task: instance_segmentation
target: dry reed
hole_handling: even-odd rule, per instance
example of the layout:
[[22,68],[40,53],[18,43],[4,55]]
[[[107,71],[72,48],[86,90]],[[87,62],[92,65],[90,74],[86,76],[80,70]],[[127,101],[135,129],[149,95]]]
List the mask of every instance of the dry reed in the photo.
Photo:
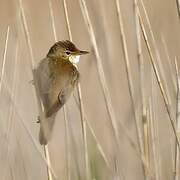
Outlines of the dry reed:
[[154,72],[158,85],[160,89],[161,94],[163,98],[163,99],[166,109],[171,125],[171,126],[173,130],[173,132],[175,136],[176,140],[177,141],[179,150],[180,150],[180,144],[178,136],[176,131],[176,127],[174,123],[174,120],[172,118],[167,97],[162,83],[160,77],[157,67],[155,63],[155,59],[152,52],[149,41],[147,37],[147,36],[144,25],[141,15],[140,14],[138,10],[138,12],[139,18],[142,32],[144,40],[146,44],[150,58],[152,67],[153,67]]
[[163,35],[162,34],[161,38],[163,45],[164,51],[167,58],[168,68],[169,66],[170,75],[173,85],[173,94],[176,90],[176,79],[173,67],[171,66],[173,66],[172,63],[173,65],[172,61],[173,62],[170,57],[168,50],[167,44]]
[[153,102],[152,97],[149,101],[149,113],[150,129],[150,138],[151,142],[150,147],[153,147],[149,149],[152,150],[152,161],[152,166],[154,166],[154,179],[159,180],[160,180],[159,170],[158,165],[159,157],[157,152],[157,148],[156,141],[157,137],[155,131],[155,126],[154,121],[155,123],[155,117],[153,109],[153,105],[152,100]]
[[[6,138],[7,148],[7,156],[6,160],[7,164],[9,163],[9,159],[10,147],[10,139],[13,125],[14,121],[13,120],[15,112],[14,109],[13,104],[10,104],[10,108],[9,112],[8,121],[7,134],[6,132],[7,136]],[[17,41],[16,45],[15,56],[15,60],[13,76],[12,93],[12,100],[13,98],[15,102],[16,101],[17,85],[17,78],[18,78],[17,74],[17,70],[19,63],[18,53],[19,51],[19,45]],[[4,178],[2,179],[6,179],[7,171],[8,168],[7,168],[5,164],[5,171],[6,171],[4,175]]]
[[6,59],[7,54],[7,50],[9,35],[10,28],[8,25],[6,33],[5,45],[4,47],[3,58],[2,65],[0,79],[0,91],[1,93],[3,78],[4,80],[4,74]]
[[[173,85],[172,91],[177,100],[176,111],[176,121],[172,115],[172,108],[170,89],[167,85],[166,72],[163,68],[161,56],[146,9],[142,0],[134,0],[134,15],[136,26],[137,54],[139,65],[139,73],[141,100],[142,116],[135,105],[135,88],[131,72],[130,61],[127,42],[127,35],[125,31],[125,22],[123,21],[120,3],[118,0],[114,0],[117,13],[124,58],[127,79],[131,103],[133,109],[132,113],[135,120],[138,144],[136,143],[135,138],[131,136],[124,124],[120,120],[120,125],[132,148],[136,153],[137,157],[141,159],[141,163],[144,179],[149,180],[154,179],[159,180],[164,177],[163,171],[162,156],[159,149],[162,145],[160,142],[158,121],[156,112],[157,104],[157,89],[155,89],[157,85],[160,91],[163,100],[170,123],[168,130],[172,127],[175,138],[175,156],[173,156],[174,180],[180,179],[180,136],[180,76],[176,58],[175,61],[176,73],[171,62],[167,43],[162,35],[161,39],[166,58],[166,62],[169,66],[168,72]],[[91,175],[89,151],[87,135],[87,131],[92,135],[98,150],[108,169],[114,176],[114,180],[127,178],[124,169],[120,167],[120,162],[119,153],[120,155],[119,138],[121,135],[115,115],[113,104],[111,100],[111,96],[102,63],[102,58],[100,55],[93,25],[89,15],[89,7],[87,7],[86,0],[79,0],[80,7],[95,55],[100,84],[103,92],[104,100],[113,131],[114,137],[117,144],[117,150],[113,164],[105,152],[106,152],[91,125],[85,112],[83,102],[80,83],[77,88],[78,94],[78,98],[74,96],[75,101],[80,113],[83,144],[83,153],[85,164],[85,175],[87,180],[100,180],[97,178],[92,179]],[[17,103],[17,78],[18,54],[19,50],[17,45],[15,60],[15,66],[13,74],[13,83],[11,88],[5,80],[7,59],[7,52],[9,45],[9,35],[11,32],[11,26],[7,26],[2,62],[0,73],[0,94],[5,89],[10,100],[10,109],[7,121],[6,140],[7,147],[6,162],[4,166],[3,179],[17,179],[12,165],[10,161],[12,156],[10,148],[10,140],[13,123],[13,119],[16,112],[18,126],[23,127],[36,150],[47,165],[48,180],[58,179],[51,165],[48,146],[44,147],[45,158],[41,151],[39,144],[35,139],[22,114],[23,114]],[[76,164],[78,179],[82,179],[79,167],[77,153],[74,146],[74,156],[71,157],[70,147],[74,140],[69,122],[67,118],[67,113],[65,105],[63,109],[65,128],[66,167],[66,179],[71,180],[72,169],[71,162],[73,157]],[[18,0],[18,9],[20,9],[20,14],[23,37],[26,41],[30,57],[31,70],[35,65],[33,50],[31,42],[31,34],[29,31],[28,24],[22,0]],[[145,69],[144,56],[142,48],[144,42],[150,56],[151,84],[152,88],[150,97],[146,98],[145,75]],[[48,0],[49,10],[51,21],[50,21],[54,37],[54,41],[58,41],[57,36],[55,20],[55,13],[52,0]],[[69,39],[72,41],[72,35],[67,0],[62,0]],[[27,172],[27,165],[25,162],[25,157],[22,151],[23,148],[18,136],[16,135],[17,144],[19,153],[22,160],[24,177],[29,180]],[[36,89],[34,96],[40,114],[43,118],[43,107]],[[177,10],[180,19],[180,0],[176,0]],[[171,143],[171,151],[174,150],[174,144]],[[143,7],[143,15],[141,14],[140,5]],[[148,28],[150,34],[147,33],[146,28]]]
[[[179,136],[180,133],[180,76],[178,67],[177,63],[177,59],[175,58],[176,75],[177,91],[177,101],[176,112],[176,116],[177,132]],[[178,180],[180,176],[180,159],[179,161],[180,156],[180,152],[178,150],[178,145],[176,145],[175,150],[175,164],[174,168],[175,166],[174,171],[174,180]]]
[[[28,24],[27,23],[23,6],[22,1],[23,0],[19,0],[19,4],[21,15],[22,22],[23,26],[23,29],[25,36],[29,51],[30,55],[31,68],[32,70],[34,83],[35,87],[34,98],[37,104],[38,109],[39,111],[40,117],[43,121],[44,118],[43,109],[42,101],[41,103],[40,97],[38,93],[39,92],[37,88],[39,88],[38,87],[35,81],[35,70],[34,72],[35,65],[33,51],[31,44],[30,33],[28,28]],[[50,160],[49,155],[48,147],[44,147],[44,149],[45,157],[48,158],[44,161],[48,164],[47,165],[48,179],[51,180],[52,180],[52,174],[56,179],[56,176],[53,169],[52,169]],[[31,134],[29,130],[28,132]],[[37,147],[36,145],[35,147]]]
[[[85,165],[86,179],[89,180],[91,179],[91,176],[89,164],[88,148],[87,141],[87,133],[85,117],[84,107],[82,97],[81,88],[80,83],[78,83],[78,87],[77,87],[79,103],[80,114],[81,120],[82,134],[84,146],[84,151]],[[69,39],[72,41],[72,36],[70,24],[68,12],[67,4],[66,0],[63,0],[63,4],[64,10],[66,21],[67,30],[68,30]]]
[[180,21],[180,1],[178,0],[176,0],[176,5],[179,18]]
[[[107,109],[113,130],[114,135],[117,145],[118,152],[120,150],[119,147],[119,131],[117,127],[117,124],[115,115],[109,91],[106,80],[105,75],[102,64],[102,60],[99,53],[98,47],[96,42],[96,38],[94,32],[94,31],[89,15],[87,6],[85,0],[79,0],[80,5],[82,13],[87,29],[89,33],[90,39],[93,46],[96,58],[97,67],[100,81]],[[137,156],[140,157],[140,158],[142,162],[145,167],[147,166],[147,163],[143,155],[141,154],[140,154],[138,149],[136,148],[136,144],[133,139],[130,135],[127,129],[121,121],[120,120],[120,124],[122,128],[122,129],[127,137],[131,146],[135,151]]]

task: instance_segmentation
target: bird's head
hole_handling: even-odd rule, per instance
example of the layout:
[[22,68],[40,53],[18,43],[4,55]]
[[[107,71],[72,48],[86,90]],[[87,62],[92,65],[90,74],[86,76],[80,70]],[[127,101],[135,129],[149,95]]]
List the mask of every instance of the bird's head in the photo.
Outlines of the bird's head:
[[73,64],[77,64],[79,62],[80,56],[81,55],[89,53],[90,52],[79,50],[71,41],[67,40],[65,41],[60,41],[55,43],[50,49],[47,55],[47,57],[52,58],[58,58],[71,61]]

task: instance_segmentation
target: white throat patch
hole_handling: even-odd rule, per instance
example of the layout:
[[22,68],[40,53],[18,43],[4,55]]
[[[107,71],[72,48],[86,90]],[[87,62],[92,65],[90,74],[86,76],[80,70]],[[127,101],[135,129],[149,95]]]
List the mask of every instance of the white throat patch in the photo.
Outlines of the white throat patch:
[[76,65],[79,61],[80,59],[80,55],[76,56],[70,56],[69,58],[70,62]]

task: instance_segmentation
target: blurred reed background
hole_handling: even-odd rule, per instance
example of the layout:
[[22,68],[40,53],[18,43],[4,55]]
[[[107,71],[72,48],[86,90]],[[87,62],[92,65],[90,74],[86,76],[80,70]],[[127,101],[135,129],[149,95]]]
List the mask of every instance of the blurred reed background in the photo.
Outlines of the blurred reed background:
[[[0,0],[0,115],[0,180],[7,180],[112,180],[180,180],[180,174],[180,140],[179,136],[180,128],[180,94],[178,103],[178,96],[180,85],[180,30],[179,1],[158,0],[154,1],[142,0],[40,0]],[[34,85],[30,82],[33,78],[32,71],[39,61],[45,57],[49,49],[55,41],[71,39],[79,48],[90,51],[90,55],[82,57],[79,67],[81,78],[80,84],[64,108],[58,113],[52,139],[46,148],[40,146],[38,139],[39,126],[36,122],[40,112],[39,101],[36,95]]]

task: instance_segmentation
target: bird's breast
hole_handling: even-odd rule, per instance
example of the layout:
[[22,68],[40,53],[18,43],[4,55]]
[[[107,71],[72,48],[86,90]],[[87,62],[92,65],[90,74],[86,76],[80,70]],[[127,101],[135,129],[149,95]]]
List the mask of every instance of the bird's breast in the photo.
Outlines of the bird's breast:
[[73,85],[73,86],[76,85],[79,80],[79,76],[80,76],[78,71],[76,67],[68,60],[64,60],[60,59],[62,60],[58,60],[52,61],[52,62],[50,66],[51,70],[52,73],[53,71],[54,77],[55,79],[61,82],[58,83],[63,83],[63,81],[67,81]]

